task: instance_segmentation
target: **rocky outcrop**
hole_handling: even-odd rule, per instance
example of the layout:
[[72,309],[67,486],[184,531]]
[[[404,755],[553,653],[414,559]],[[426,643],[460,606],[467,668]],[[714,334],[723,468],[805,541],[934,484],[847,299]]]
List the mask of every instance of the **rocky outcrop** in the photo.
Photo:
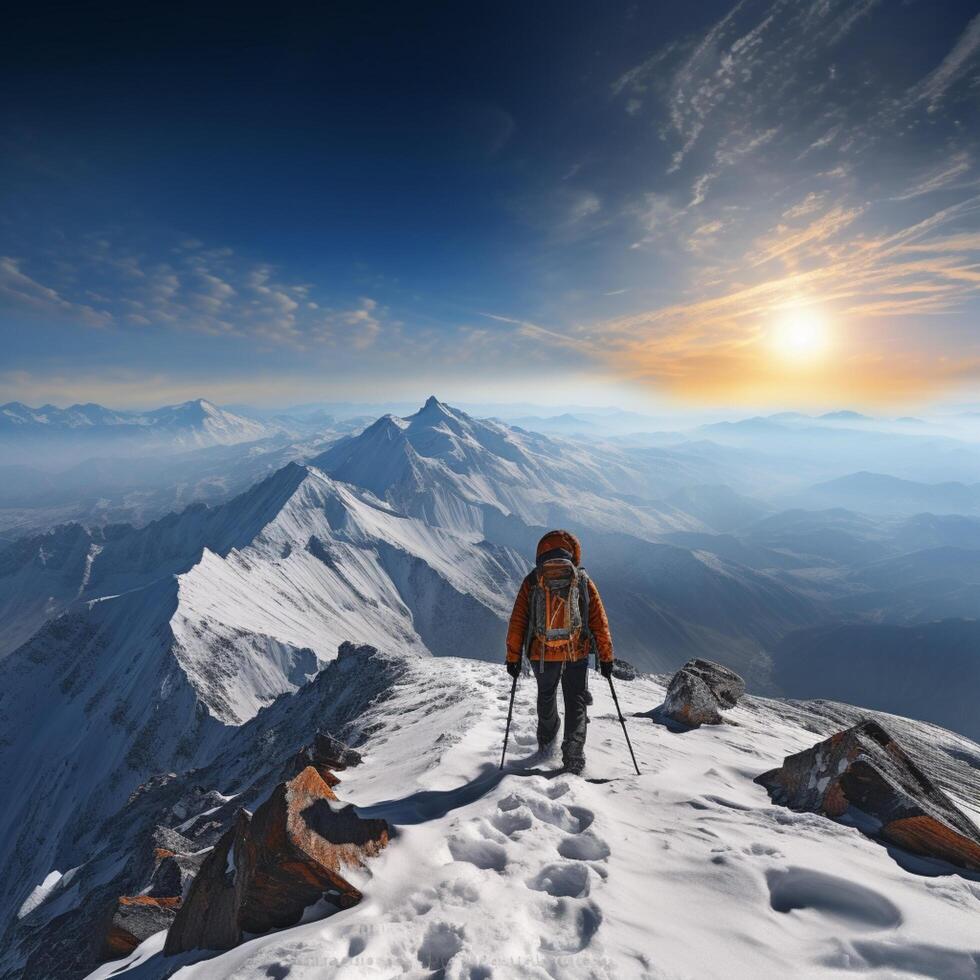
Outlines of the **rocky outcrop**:
[[245,933],[259,933],[296,924],[307,907],[324,898],[339,910],[358,903],[362,894],[342,875],[345,869],[361,866],[365,859],[378,853],[389,841],[386,821],[360,818],[352,806],[342,804],[314,765],[308,765],[292,778],[280,784],[252,816],[241,810],[233,827],[221,837],[202,866],[168,934],[164,952],[169,955],[196,948],[227,949],[241,942]]
[[781,767],[760,775],[755,781],[766,787],[773,801],[795,810],[816,812],[832,818],[848,817],[878,838],[916,854],[939,859],[964,868],[980,871],[980,831],[878,722],[866,720],[804,751],[787,757]]
[[671,679],[664,704],[659,708],[659,713],[677,723],[693,727],[705,724],[719,724],[724,721],[720,710],[733,708],[745,690],[745,682],[738,674],[719,664],[704,659],[694,659],[685,664]]
[[627,681],[631,681],[636,679],[637,673],[635,667],[630,663],[621,659],[615,658],[613,664],[612,676],[618,680]]
[[[192,843],[176,830],[158,825],[152,833],[152,871],[149,876],[149,882],[139,894],[122,896],[114,900],[109,911],[99,958],[109,960],[127,956],[142,941],[155,933],[170,927],[185,896],[206,855],[194,852]],[[134,863],[143,864],[145,857]],[[146,881],[144,870],[142,880]]]
[[330,734],[318,731],[315,736],[313,742],[301,749],[287,764],[284,779],[290,779],[311,765],[331,788],[341,782],[335,773],[361,764],[362,758],[361,754]]
[[160,848],[155,853],[157,861],[146,895],[157,898],[172,897],[183,898],[187,893],[191,883],[198,872],[206,855],[202,853],[175,853]]
[[112,912],[106,932],[103,954],[103,959],[115,959],[129,955],[138,945],[150,936],[169,927],[174,920],[180,905],[180,897],[153,897],[142,895],[120,897]]

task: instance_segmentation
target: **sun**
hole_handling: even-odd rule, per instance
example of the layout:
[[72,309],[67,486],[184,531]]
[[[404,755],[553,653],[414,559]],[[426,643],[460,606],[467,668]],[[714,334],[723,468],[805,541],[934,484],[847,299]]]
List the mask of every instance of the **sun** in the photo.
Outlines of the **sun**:
[[826,319],[814,308],[793,308],[779,311],[770,332],[770,344],[773,351],[781,360],[801,366],[819,361],[828,351],[831,340],[830,329]]

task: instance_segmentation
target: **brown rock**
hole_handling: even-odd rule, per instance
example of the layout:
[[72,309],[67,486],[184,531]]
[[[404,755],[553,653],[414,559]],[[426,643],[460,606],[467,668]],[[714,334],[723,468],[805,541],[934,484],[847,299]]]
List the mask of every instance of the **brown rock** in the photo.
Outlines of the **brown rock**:
[[227,949],[240,943],[245,933],[259,933],[296,924],[307,907],[324,897],[339,909],[352,906],[361,900],[361,893],[342,876],[345,868],[361,866],[366,858],[375,855],[388,843],[388,828],[384,820],[366,820],[359,817],[352,806],[342,804],[312,764],[291,779],[279,785],[251,817],[241,810],[234,827],[219,840],[195,879],[168,935],[164,953],[169,955],[195,948]]
[[745,682],[738,674],[719,664],[704,659],[693,659],[684,665],[671,679],[664,704],[659,709],[661,714],[680,724],[695,727],[704,724],[719,724],[723,722],[721,709],[734,707],[745,690]]
[[773,801],[795,810],[817,812],[836,819],[851,814],[859,826],[867,827],[873,835],[913,853],[942,860],[967,869],[980,870],[980,832],[879,723],[867,720],[806,750],[787,757],[781,767],[761,775],[755,781],[766,787]]
[[125,957],[149,936],[169,927],[174,920],[181,901],[178,897],[155,898],[142,895],[119,897],[111,915],[104,942],[103,957],[108,960]]

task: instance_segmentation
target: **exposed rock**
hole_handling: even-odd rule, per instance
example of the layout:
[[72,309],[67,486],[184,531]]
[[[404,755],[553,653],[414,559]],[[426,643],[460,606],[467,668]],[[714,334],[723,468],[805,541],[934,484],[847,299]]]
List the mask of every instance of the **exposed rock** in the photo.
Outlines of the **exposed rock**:
[[157,861],[147,894],[152,897],[184,897],[206,857],[206,853],[172,853],[158,848],[155,854]]
[[787,757],[781,767],[758,776],[755,781],[766,787],[773,801],[795,810],[817,812],[834,819],[849,815],[856,824],[872,831],[873,835],[913,853],[939,859],[973,870],[980,870],[980,831],[877,721],[866,720],[802,752]]
[[351,805],[343,805],[312,764],[291,779],[279,785],[251,817],[242,809],[234,825],[218,842],[204,862],[167,937],[165,953],[169,955],[195,948],[226,949],[241,943],[245,933],[259,933],[296,924],[307,907],[324,897],[340,910],[358,903],[362,894],[341,875],[344,868],[361,866],[365,858],[377,854],[389,841],[386,821],[360,818]]
[[103,955],[105,959],[114,959],[126,956],[148,937],[162,930],[169,928],[175,917],[180,904],[180,897],[153,897],[141,895],[120,897],[113,910],[106,931]]
[[636,679],[637,673],[635,667],[630,663],[624,660],[616,658],[613,663],[612,677],[624,681],[631,681]]
[[[158,931],[169,928],[186,893],[205,858],[205,853],[191,853],[192,843],[177,831],[158,825],[151,834],[153,863],[148,886],[141,890],[141,894],[123,896],[114,900],[110,909],[100,959],[114,959],[126,956],[144,939]],[[133,863],[146,867],[144,858]]]
[[187,853],[194,849],[193,842],[174,829],[159,825],[153,829],[152,838],[155,849],[160,850],[165,850],[171,853]]
[[733,708],[745,690],[745,682],[738,674],[723,666],[708,660],[694,659],[685,664],[671,679],[661,713],[676,722],[693,727],[705,724],[719,724],[723,722],[721,709]]
[[334,773],[362,764],[361,754],[330,734],[318,731],[313,742],[302,749],[287,764],[285,778],[290,779],[308,766],[314,767],[325,782],[332,788],[341,781]]

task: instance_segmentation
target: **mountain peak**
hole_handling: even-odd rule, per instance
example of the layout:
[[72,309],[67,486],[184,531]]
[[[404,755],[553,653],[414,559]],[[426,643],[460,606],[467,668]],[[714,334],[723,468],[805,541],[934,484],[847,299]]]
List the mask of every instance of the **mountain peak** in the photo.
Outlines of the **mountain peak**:
[[416,413],[416,417],[428,417],[436,415],[447,416],[453,416],[453,410],[447,405],[439,400],[435,395],[430,395],[418,413]]

